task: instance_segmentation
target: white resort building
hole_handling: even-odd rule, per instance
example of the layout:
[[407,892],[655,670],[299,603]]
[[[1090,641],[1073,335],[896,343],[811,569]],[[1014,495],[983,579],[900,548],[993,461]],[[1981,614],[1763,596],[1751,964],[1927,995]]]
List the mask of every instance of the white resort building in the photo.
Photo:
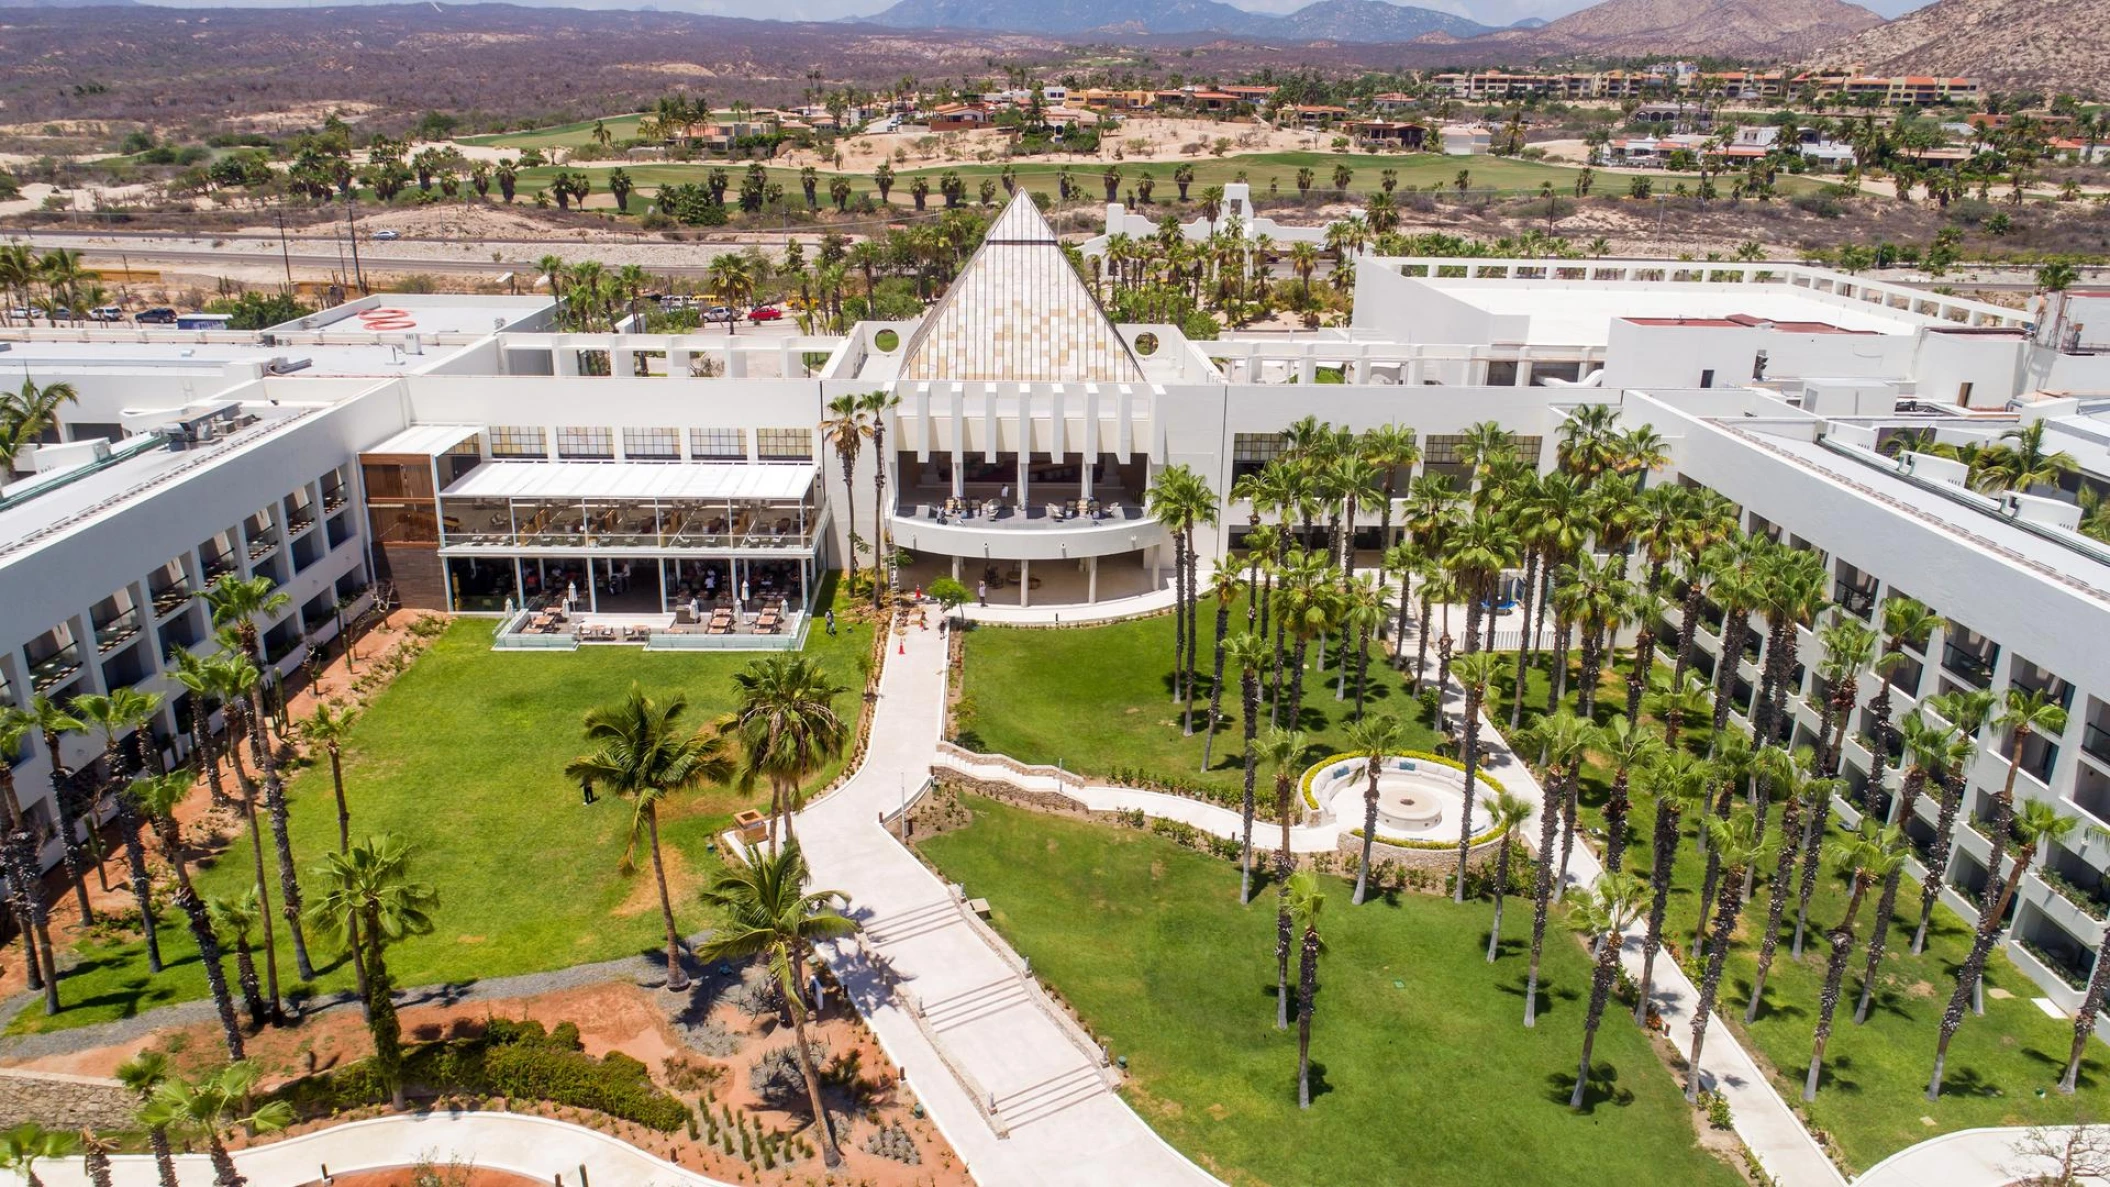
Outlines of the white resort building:
[[[168,697],[153,731],[170,758],[186,753],[187,704],[169,674],[176,651],[213,646],[198,590],[222,574],[268,575],[291,599],[262,635],[271,660],[287,673],[382,581],[405,606],[493,614],[501,647],[573,647],[606,639],[669,648],[789,647],[802,638],[820,579],[881,524],[903,552],[903,585],[954,574],[998,604],[1074,605],[1148,594],[1170,580],[1168,538],[1142,507],[1154,475],[1184,463],[1221,492],[1283,450],[1283,428],[1304,415],[1356,429],[1399,423],[1419,434],[1422,472],[1463,477],[1457,449],[1469,425],[1497,421],[1547,467],[1563,419],[1578,405],[1609,402],[1666,438],[1672,463],[1652,479],[1715,488],[1740,506],[1747,527],[1825,556],[1843,612],[1872,617],[1893,591],[1924,601],[1948,621],[1890,677],[1898,711],[1946,688],[2030,686],[2069,705],[2069,728],[2025,747],[2018,789],[2089,822],[2110,822],[2110,549],[2077,534],[2079,488],[2110,488],[2110,362],[2086,327],[2110,325],[2110,293],[2070,292],[2032,321],[2012,310],[1791,264],[1360,258],[1352,325],[1334,330],[1189,341],[1175,326],[1110,323],[1030,200],[1010,205],[942,300],[916,322],[858,324],[843,336],[560,334],[544,299],[388,295],[266,333],[93,328],[0,330],[0,364],[37,383],[71,383],[80,398],[0,494],[0,699],[19,705],[132,685]],[[2110,845],[2083,830],[2046,852],[2019,897],[2014,959],[2070,1010],[2102,934]],[[1962,444],[2034,421],[2082,466],[2063,491],[1989,497],[1966,489],[1954,462],[1885,448],[1906,429]],[[867,444],[849,489],[818,428],[832,399],[887,392],[882,453]],[[48,831],[49,759],[34,741],[17,759],[16,786]],[[2008,772],[2003,738],[1986,738],[1964,809],[1975,820]],[[1945,877],[1964,893],[1983,883],[1989,843],[1965,827]],[[1817,729],[1815,640],[1804,631],[1793,706],[1798,731]],[[1198,544],[1206,559],[1224,556],[1250,527],[1249,508],[1230,504]],[[1872,763],[1857,725],[1843,774],[1865,784]],[[585,629],[549,630],[541,609],[568,600]],[[65,766],[93,772],[95,746],[67,738]],[[1701,629],[1702,671],[1721,662],[1715,633]],[[1759,676],[1744,656],[1735,690],[1747,702]],[[888,506],[873,508],[873,466],[884,466]],[[1934,804],[1907,831],[1925,846]]]

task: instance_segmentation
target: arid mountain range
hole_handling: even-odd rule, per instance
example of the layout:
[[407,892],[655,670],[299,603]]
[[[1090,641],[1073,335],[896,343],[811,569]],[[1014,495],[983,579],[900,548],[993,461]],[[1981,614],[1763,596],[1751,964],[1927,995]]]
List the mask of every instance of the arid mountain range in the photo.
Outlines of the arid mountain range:
[[[1504,30],[1476,40],[1490,44],[1513,44],[1535,56],[1580,54],[1601,57],[1677,54],[1764,59],[1809,53],[1883,23],[1878,14],[1844,0],[1608,0],[1531,30]],[[1477,43],[1468,41],[1457,48],[1465,49]]]
[[1873,72],[1972,77],[1998,88],[2081,93],[2110,91],[2110,40],[2103,31],[2110,26],[2110,0],[1941,0],[1934,4],[1830,46],[1818,59],[1822,65],[1859,66]]

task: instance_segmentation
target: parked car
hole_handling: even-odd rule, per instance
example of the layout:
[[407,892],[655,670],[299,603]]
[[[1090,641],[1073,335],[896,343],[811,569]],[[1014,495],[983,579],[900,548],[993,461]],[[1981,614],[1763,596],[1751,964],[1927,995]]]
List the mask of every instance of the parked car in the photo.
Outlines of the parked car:
[[125,315],[121,307],[114,305],[106,305],[92,309],[88,315],[90,320],[109,323],[124,321]]
[[782,319],[784,315],[783,310],[775,306],[759,306],[750,311],[748,315],[748,320],[754,323],[769,322]]
[[393,241],[401,238],[401,232],[393,229],[382,229],[372,233],[371,238],[376,241]]
[[729,323],[737,320],[737,314],[731,308],[723,306],[713,306],[701,312],[701,321],[706,322],[720,322]]
[[145,309],[134,316],[134,323],[139,324],[155,324],[174,325],[179,317],[175,308],[165,306]]

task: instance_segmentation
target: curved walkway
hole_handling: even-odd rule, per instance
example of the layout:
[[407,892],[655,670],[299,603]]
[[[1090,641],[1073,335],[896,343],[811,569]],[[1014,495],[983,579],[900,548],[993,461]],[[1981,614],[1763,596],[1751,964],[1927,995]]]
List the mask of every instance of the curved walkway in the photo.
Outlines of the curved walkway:
[[[730,1187],[722,1182],[668,1163],[614,1137],[567,1122],[510,1113],[480,1112],[395,1115],[353,1122],[234,1152],[237,1169],[257,1187],[293,1187],[321,1182],[326,1168],[334,1172],[411,1166],[426,1160],[442,1166],[454,1158],[481,1168],[513,1172],[542,1182],[593,1183],[623,1187]],[[113,1157],[113,1187],[152,1187],[159,1182],[152,1158],[141,1155]],[[40,1162],[37,1176],[50,1187],[90,1187],[79,1160]],[[214,1171],[203,1154],[176,1158],[181,1187],[209,1187]],[[0,1182],[20,1182],[14,1174],[0,1171]]]
[[[2026,1128],[1986,1128],[1957,1131],[1926,1141],[1886,1158],[1854,1181],[1854,1187],[1926,1187],[1935,1183],[1945,1187],[1997,1187],[2034,1175],[2051,1175],[2061,1170],[2059,1160],[2039,1154],[2024,1155],[2019,1150],[2032,1131]],[[2087,1131],[2100,1148],[2110,1147],[2110,1125],[2078,1127],[2044,1127],[2048,1136],[2061,1149],[2073,1132]],[[2102,1182],[2093,1177],[2086,1182]]]

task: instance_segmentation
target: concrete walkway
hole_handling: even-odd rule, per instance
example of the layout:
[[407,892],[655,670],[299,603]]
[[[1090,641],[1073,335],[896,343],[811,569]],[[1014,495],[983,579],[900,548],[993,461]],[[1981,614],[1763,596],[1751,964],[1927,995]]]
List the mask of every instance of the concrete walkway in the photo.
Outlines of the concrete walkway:
[[867,759],[852,779],[796,817],[796,831],[814,872],[814,886],[846,892],[866,930],[860,939],[830,946],[822,953],[928,1111],[980,1183],[994,1185],[1089,1184],[1207,1184],[1215,1181],[1161,1140],[1109,1087],[1115,1076],[1075,1026],[1066,1023],[1010,950],[964,908],[953,891],[899,844],[879,821],[925,784],[939,738],[944,694],[944,650],[939,632],[911,629],[892,644],[884,670]]
[[[256,1187],[294,1187],[321,1182],[324,1171],[410,1167],[424,1160],[443,1167],[455,1157],[478,1168],[508,1171],[544,1182],[611,1184],[621,1187],[730,1187],[722,1182],[668,1163],[618,1139],[568,1122],[508,1113],[478,1112],[395,1115],[353,1122],[234,1152],[236,1168]],[[154,1187],[159,1181],[151,1156],[113,1157],[114,1187]],[[48,1187],[89,1187],[80,1160],[40,1162],[36,1174]],[[214,1172],[204,1154],[176,1158],[180,1187],[210,1187]],[[21,1183],[12,1172],[0,1172],[0,1183]]]
[[[1854,1187],[1998,1187],[2035,1175],[2053,1175],[2061,1169],[2058,1160],[2040,1155],[2023,1155],[2019,1151],[2031,1132],[2028,1128],[1984,1128],[1959,1131],[1934,1138],[1890,1156],[1855,1180]],[[2089,1132],[2101,1148],[2110,1148],[2110,1125],[2078,1127],[2045,1126],[2046,1133],[2060,1149],[2077,1130]],[[2083,1182],[2102,1183],[2103,1179],[2088,1176]]]

